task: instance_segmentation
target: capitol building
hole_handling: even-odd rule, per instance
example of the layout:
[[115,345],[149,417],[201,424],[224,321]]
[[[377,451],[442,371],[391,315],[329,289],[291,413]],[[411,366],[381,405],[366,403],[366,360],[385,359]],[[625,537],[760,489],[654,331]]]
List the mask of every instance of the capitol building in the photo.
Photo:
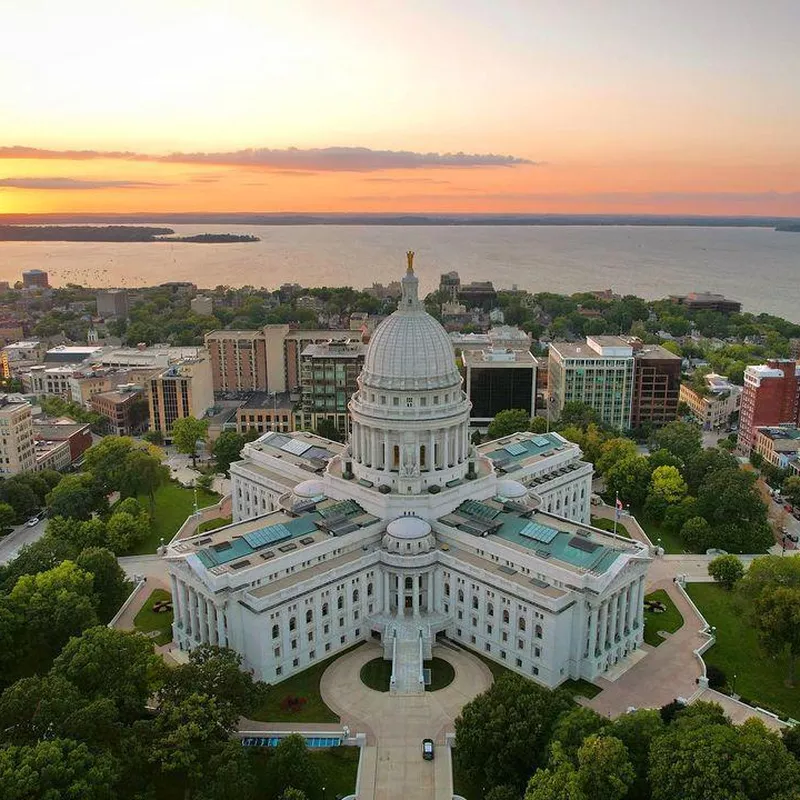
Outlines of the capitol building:
[[162,552],[170,575],[175,614],[172,637],[183,651],[205,642],[233,648],[256,678],[274,684],[361,641],[379,642],[392,666],[392,691],[403,694],[423,691],[423,661],[440,638],[478,653],[551,688],[570,678],[592,680],[621,662],[642,645],[644,584],[651,556],[646,545],[590,527],[591,464],[582,461],[579,447],[556,434],[520,433],[478,446],[469,443],[469,406],[448,334],[423,308],[410,254],[398,309],[374,331],[350,408],[352,427],[347,445],[304,432],[266,434],[244,447],[240,461],[231,465],[233,524],[169,544]]

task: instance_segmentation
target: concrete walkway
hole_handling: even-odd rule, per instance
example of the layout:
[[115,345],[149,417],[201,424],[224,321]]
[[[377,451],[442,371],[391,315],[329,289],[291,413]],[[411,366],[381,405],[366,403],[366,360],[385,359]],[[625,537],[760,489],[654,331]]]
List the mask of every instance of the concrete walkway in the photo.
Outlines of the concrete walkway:
[[[452,777],[445,747],[445,735],[453,731],[453,723],[463,705],[488,688],[492,682],[491,672],[480,660],[462,651],[436,646],[432,654],[451,663],[455,671],[454,681],[445,689],[412,696],[398,696],[369,689],[360,680],[360,668],[371,659],[382,657],[382,648],[368,643],[338,659],[324,672],[320,685],[321,697],[352,731],[367,734],[367,745],[363,750],[359,800],[452,800]],[[437,746],[435,759],[431,762],[422,760],[421,745],[423,738],[432,738]]]

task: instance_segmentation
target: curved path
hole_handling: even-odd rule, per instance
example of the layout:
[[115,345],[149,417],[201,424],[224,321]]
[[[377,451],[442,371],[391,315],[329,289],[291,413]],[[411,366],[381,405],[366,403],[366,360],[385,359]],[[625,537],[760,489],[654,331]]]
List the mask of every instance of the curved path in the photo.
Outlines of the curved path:
[[[418,695],[402,696],[372,690],[360,681],[360,670],[365,663],[382,655],[382,648],[373,644],[368,644],[343,656],[328,667],[320,681],[320,692],[325,703],[340,716],[343,724],[349,727],[352,733],[361,732],[367,734],[367,744],[362,755],[359,800],[452,800],[452,782],[449,759],[444,748],[446,734],[453,731],[453,723],[464,704],[489,687],[493,679],[490,671],[483,662],[463,651],[435,646],[433,655],[450,662],[456,672],[453,682],[443,689]],[[421,744],[423,738],[432,738],[438,746],[434,762],[422,761]]]

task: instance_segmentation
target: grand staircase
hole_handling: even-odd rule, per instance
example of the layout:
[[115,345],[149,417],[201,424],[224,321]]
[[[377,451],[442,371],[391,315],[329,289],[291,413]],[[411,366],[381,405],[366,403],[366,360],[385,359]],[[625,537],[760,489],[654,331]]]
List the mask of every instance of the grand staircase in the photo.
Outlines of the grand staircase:
[[419,626],[407,625],[396,625],[393,634],[394,638],[392,663],[393,669],[393,680],[389,690],[394,694],[403,695],[424,694],[424,684],[422,680],[422,669],[423,669],[421,640]]

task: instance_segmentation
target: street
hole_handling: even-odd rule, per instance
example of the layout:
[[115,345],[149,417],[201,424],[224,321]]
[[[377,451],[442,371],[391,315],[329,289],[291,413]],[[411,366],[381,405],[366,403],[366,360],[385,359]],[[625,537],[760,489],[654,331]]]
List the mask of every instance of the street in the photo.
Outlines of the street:
[[0,564],[4,564],[14,559],[24,545],[32,543],[36,541],[44,534],[47,520],[42,518],[37,525],[33,527],[29,527],[24,523],[16,528],[10,533],[0,540]]

